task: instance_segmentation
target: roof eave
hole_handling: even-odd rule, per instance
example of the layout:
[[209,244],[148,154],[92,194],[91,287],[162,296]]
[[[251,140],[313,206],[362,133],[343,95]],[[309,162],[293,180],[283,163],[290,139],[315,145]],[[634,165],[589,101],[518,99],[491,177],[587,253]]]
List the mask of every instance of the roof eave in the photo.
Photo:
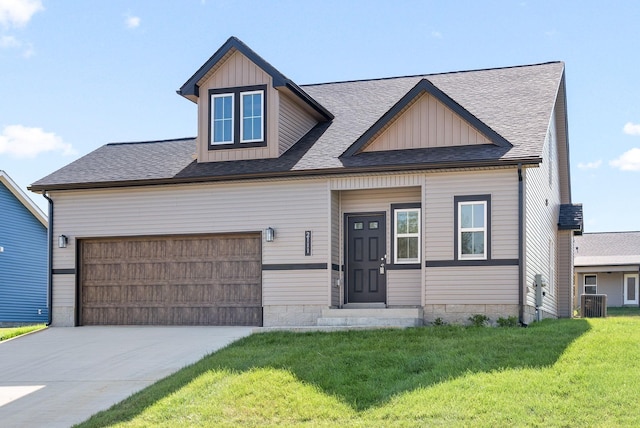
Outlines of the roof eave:
[[233,49],[240,52],[264,71],[271,76],[274,88],[280,88],[285,87],[289,89],[297,96],[325,118],[328,122],[335,117],[324,107],[305,92],[297,85],[285,76],[240,40],[232,35],[190,78],[175,92],[193,102],[197,102],[199,95],[199,82],[209,71],[213,67],[221,60],[225,57],[228,52]]
[[471,161],[444,162],[429,164],[418,164],[371,166],[343,168],[333,168],[269,172],[265,173],[252,173],[218,176],[184,177],[179,178],[171,177],[155,179],[74,183],[35,185],[30,186],[29,190],[38,193],[52,191],[59,191],[132,187],[196,183],[234,181],[254,179],[262,179],[285,178],[330,175],[361,174],[371,173],[390,172],[430,171],[452,169],[515,167],[519,164],[524,165],[538,165],[542,160],[537,157],[531,157],[509,160]]
[[446,94],[427,79],[426,78],[421,80],[363,134],[339,157],[346,157],[355,155],[359,153],[379,131],[387,125],[410,103],[424,92],[428,93],[433,96],[469,123],[489,139],[493,144],[503,147],[513,147],[513,145],[503,137]]

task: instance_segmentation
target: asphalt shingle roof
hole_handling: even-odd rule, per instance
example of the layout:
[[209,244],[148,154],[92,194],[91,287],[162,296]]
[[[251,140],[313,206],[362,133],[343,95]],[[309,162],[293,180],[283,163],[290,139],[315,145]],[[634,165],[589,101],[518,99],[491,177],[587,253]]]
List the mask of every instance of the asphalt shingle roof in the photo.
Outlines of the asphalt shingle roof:
[[583,209],[582,204],[562,204],[560,208],[558,225],[560,230],[574,230],[582,232],[583,228]]
[[586,233],[580,236],[576,236],[574,242],[574,266],[594,266],[615,265],[640,264],[640,232],[608,232],[606,233]]
[[[90,187],[120,186],[157,181],[188,181],[232,179],[254,176],[330,173],[399,168],[435,168],[463,166],[467,163],[482,162],[493,164],[524,162],[537,163],[542,156],[542,149],[565,66],[561,61],[534,65],[416,76],[320,84],[301,86],[312,98],[334,115],[333,121],[319,124],[279,158],[210,163],[197,163],[193,158],[196,148],[195,138],[150,142],[107,144],[33,184],[32,190]],[[356,154],[340,157],[355,141],[371,127],[422,79],[426,79],[474,116],[509,142],[513,146],[483,145],[450,147]]]

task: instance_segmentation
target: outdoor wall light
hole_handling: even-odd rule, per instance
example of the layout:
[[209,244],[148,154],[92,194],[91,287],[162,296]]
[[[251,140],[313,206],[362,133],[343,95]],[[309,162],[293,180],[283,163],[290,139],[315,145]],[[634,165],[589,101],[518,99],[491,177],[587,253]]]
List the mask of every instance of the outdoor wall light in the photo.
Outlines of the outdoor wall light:
[[275,230],[271,227],[269,227],[265,229],[265,238],[267,242],[273,242],[275,238]]
[[68,238],[67,236],[63,234],[64,235],[59,235],[58,240],[58,247],[61,248],[66,248],[68,243]]

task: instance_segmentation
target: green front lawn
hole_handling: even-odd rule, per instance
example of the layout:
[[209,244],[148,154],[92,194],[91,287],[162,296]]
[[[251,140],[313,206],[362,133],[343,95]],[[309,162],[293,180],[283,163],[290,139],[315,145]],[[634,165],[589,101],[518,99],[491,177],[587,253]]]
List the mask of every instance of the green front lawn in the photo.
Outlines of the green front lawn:
[[36,324],[38,325],[33,325],[17,327],[4,328],[0,328],[0,341],[3,341],[9,339],[28,333],[45,328],[47,326],[44,324]]
[[95,416],[80,426],[300,426],[640,426],[637,398],[640,394],[640,318],[622,316],[605,319],[548,320],[523,328],[480,328],[449,326],[391,330],[357,331],[326,333],[264,333],[246,338],[155,384],[110,409]]

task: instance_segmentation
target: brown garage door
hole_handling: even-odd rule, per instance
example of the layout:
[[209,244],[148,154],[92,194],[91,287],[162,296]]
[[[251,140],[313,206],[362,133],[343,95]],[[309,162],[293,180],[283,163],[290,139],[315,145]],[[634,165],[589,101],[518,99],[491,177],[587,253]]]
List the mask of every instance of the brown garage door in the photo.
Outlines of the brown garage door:
[[89,239],[80,241],[80,325],[253,325],[258,326],[262,324],[261,283],[261,240],[259,235],[213,235],[201,236]]

